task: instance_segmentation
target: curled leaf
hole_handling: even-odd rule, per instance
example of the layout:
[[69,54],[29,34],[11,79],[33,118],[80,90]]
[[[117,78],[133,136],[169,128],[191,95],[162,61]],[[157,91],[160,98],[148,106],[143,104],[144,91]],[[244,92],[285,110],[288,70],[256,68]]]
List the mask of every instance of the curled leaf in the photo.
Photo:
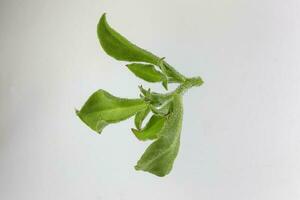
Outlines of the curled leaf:
[[131,129],[134,134],[138,139],[143,141],[148,140],[152,140],[157,138],[158,134],[162,128],[166,119],[166,118],[161,116],[153,115],[150,119],[148,123],[146,125],[142,130]]
[[153,54],[139,47],[132,43],[112,28],[110,26],[107,22],[106,20],[106,16],[104,13],[101,17],[97,27],[97,32],[100,43],[102,47],[108,55],[109,55],[118,60],[124,61],[145,62],[153,64],[157,64],[159,60],[159,58]]
[[126,119],[134,115],[138,112],[145,109],[147,105],[143,100],[139,99],[133,99],[119,98],[114,96],[103,90],[99,90],[92,94],[84,105],[81,110],[76,112],[77,114],[83,122],[96,132],[101,133],[104,127],[111,123],[116,123]]
[[139,131],[141,128],[142,124],[144,120],[147,116],[150,111],[150,108],[148,107],[144,109],[145,110],[140,111],[137,113],[136,113],[134,121],[136,127]]
[[172,104],[172,109],[167,117],[167,118],[161,131],[159,132],[158,139],[151,144],[146,150],[140,159],[135,167],[136,170],[141,170],[149,172],[158,176],[164,176],[168,174],[171,170],[173,166],[174,161],[178,153],[179,148],[180,144],[180,136],[182,124],[183,111],[182,104],[182,97],[179,95],[175,95]]

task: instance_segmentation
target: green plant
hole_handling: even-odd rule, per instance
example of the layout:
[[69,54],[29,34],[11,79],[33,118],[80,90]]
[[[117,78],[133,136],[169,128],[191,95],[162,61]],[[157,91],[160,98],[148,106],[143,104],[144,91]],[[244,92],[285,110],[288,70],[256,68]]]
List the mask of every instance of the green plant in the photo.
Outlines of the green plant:
[[[147,90],[140,86],[139,87],[141,93],[140,98],[134,99],[118,98],[103,90],[99,90],[91,95],[80,111],[76,111],[77,114],[84,123],[96,132],[101,133],[104,127],[110,124],[119,122],[135,115],[135,128],[132,129],[133,134],[141,141],[154,140],[154,142],[150,145],[137,163],[135,169],[149,172],[158,176],[165,176],[171,171],[174,161],[178,153],[180,142],[180,135],[182,126],[183,110],[182,97],[186,90],[194,86],[200,86],[203,82],[200,77],[196,77],[188,78],[177,71],[163,59],[133,44],[109,26],[106,20],[106,15],[103,14],[97,26],[97,32],[100,43],[106,53],[117,60],[135,62],[130,64],[126,65],[129,70],[134,73],[137,77],[149,82],[162,83],[163,87],[168,91],[168,84],[175,83],[180,85],[174,91],[163,94],[154,92],[149,89]],[[144,120],[150,113],[152,116],[145,126],[142,125]]]

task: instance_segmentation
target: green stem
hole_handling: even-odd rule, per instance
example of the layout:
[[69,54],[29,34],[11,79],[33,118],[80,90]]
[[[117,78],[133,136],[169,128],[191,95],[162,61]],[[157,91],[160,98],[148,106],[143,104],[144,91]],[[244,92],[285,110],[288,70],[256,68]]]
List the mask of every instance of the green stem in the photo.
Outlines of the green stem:
[[[190,78],[186,78],[186,80],[182,83],[173,91],[165,94],[153,92],[147,91],[151,93],[148,93],[150,94],[145,96],[148,96],[153,101],[158,103],[158,105],[162,105],[163,103],[172,99],[175,94],[183,95],[186,91],[192,87],[197,87],[203,84],[204,83],[202,79],[199,77],[194,77]],[[141,92],[145,95],[145,92],[146,90],[141,87],[140,88]]]
[[199,77],[196,77],[188,78],[183,75],[170,65],[165,61],[162,58],[162,62],[161,64],[167,69],[171,76],[171,77],[175,79],[175,81],[179,82],[180,84],[177,89],[169,94],[178,94],[182,95],[183,94],[190,88],[195,86],[199,86],[203,84],[203,80]]
[[187,78],[185,76],[178,72],[178,71],[165,61],[162,62],[162,63],[166,68],[170,74],[173,78],[180,82],[184,82]]
[[183,94],[189,89],[192,87],[194,87],[199,86],[203,84],[203,80],[199,77],[191,77],[193,78],[188,78],[181,84],[175,89],[176,90],[171,93],[175,94],[174,93],[182,95]]

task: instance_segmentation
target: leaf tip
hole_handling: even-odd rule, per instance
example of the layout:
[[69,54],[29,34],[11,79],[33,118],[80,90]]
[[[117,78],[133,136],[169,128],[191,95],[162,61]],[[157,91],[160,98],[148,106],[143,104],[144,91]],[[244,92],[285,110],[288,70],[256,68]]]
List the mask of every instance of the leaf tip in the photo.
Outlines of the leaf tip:
[[137,170],[138,171],[142,169],[137,165],[134,166],[135,170]]
[[101,19],[105,20],[106,18],[106,12],[104,12],[101,17]]
[[137,129],[131,128],[132,133],[136,136],[136,138],[140,140],[140,137],[138,135],[139,131]]
[[167,81],[163,81],[162,84],[165,89],[168,90],[168,85]]
[[107,25],[106,17],[106,13],[103,13],[98,23],[97,28],[98,36],[100,39],[100,35],[99,35],[101,31],[101,29],[104,29],[100,27],[106,27]]

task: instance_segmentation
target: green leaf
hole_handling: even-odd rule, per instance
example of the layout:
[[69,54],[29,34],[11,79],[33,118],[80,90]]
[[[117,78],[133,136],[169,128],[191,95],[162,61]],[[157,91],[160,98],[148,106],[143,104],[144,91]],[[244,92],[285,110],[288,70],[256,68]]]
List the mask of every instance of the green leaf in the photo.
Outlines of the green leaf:
[[151,144],[146,150],[140,159],[135,167],[136,170],[141,170],[149,172],[158,176],[164,176],[168,174],[171,170],[173,166],[174,161],[178,153],[179,148],[180,144],[180,136],[182,124],[183,111],[182,102],[182,97],[179,95],[174,95],[174,97],[170,114],[168,115],[164,125],[158,135],[158,139]]
[[139,47],[132,43],[112,28],[109,25],[106,20],[106,16],[107,15],[103,14],[98,24],[97,28],[97,32],[100,43],[102,47],[108,55],[109,55],[118,60],[125,61],[145,62],[155,64],[155,65],[158,63],[159,59],[158,57],[151,53]]
[[114,96],[103,90],[99,90],[92,94],[79,112],[77,110],[77,114],[83,122],[96,132],[101,133],[104,127],[111,123],[116,123],[126,119],[134,115],[138,112],[145,109],[147,105],[143,100],[139,99],[133,99],[119,98]]
[[157,115],[164,116],[168,114],[170,110],[171,103],[169,102],[166,103],[158,108],[152,105],[149,106],[152,112]]
[[133,63],[131,64],[126,65],[131,72],[132,72],[138,77],[146,81],[151,82],[160,82],[164,80],[165,78],[163,74],[154,68],[156,67],[152,66],[154,65],[148,64]]
[[147,140],[151,140],[156,139],[158,134],[162,128],[166,119],[166,118],[161,116],[153,115],[150,119],[148,123],[146,125],[142,130],[131,129],[134,134],[138,139],[143,141]]
[[148,107],[143,110],[139,112],[135,115],[135,120],[134,118],[135,125],[138,130],[140,130],[143,122],[144,120],[147,116],[150,111],[150,108]]
[[162,83],[163,87],[167,90],[168,90],[168,80],[169,79],[165,78]]

